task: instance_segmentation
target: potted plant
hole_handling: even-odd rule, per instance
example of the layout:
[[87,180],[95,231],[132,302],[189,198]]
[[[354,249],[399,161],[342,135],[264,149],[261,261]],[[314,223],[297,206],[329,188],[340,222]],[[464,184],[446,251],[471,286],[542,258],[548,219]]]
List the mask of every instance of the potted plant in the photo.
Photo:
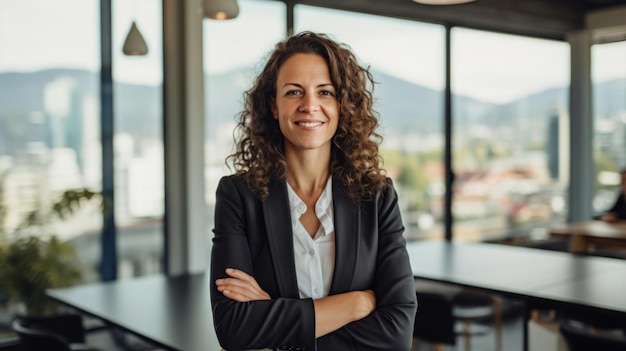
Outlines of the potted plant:
[[[55,313],[57,308],[45,295],[46,289],[65,287],[78,283],[81,279],[81,270],[77,263],[73,246],[67,242],[60,240],[58,236],[51,232],[52,222],[66,219],[76,211],[85,202],[99,197],[97,193],[88,189],[66,190],[57,202],[53,204],[47,214],[36,211],[27,216],[14,232],[10,233],[0,232],[0,304],[8,311],[12,310],[23,315],[47,315]],[[0,228],[2,228],[2,212],[0,208]]]

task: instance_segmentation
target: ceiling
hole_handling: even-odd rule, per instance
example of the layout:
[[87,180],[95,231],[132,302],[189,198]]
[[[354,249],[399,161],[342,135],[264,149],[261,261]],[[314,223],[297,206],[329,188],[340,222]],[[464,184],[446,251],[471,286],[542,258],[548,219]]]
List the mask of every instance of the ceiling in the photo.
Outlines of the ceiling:
[[566,33],[585,28],[585,15],[591,11],[602,10],[617,6],[626,6],[626,0],[478,0],[474,2],[460,5],[438,6],[418,4],[410,0],[298,0],[299,3],[352,11],[384,15],[395,17],[448,25],[465,27],[560,40],[564,40]]

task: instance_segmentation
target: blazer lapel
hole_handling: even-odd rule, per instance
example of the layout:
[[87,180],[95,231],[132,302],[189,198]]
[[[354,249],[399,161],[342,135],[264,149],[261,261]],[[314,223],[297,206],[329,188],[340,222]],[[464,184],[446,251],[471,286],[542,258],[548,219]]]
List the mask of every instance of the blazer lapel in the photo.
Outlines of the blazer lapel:
[[288,197],[286,184],[283,180],[271,183],[268,197],[262,202],[263,212],[270,251],[278,288],[281,296],[295,298],[299,297],[294,259],[293,235]]
[[334,212],[335,234],[335,268],[330,290],[330,295],[345,292],[351,290],[352,283],[360,244],[359,241],[360,237],[359,233],[360,229],[360,206],[354,204],[349,198],[343,185],[338,182],[333,180],[333,200]]

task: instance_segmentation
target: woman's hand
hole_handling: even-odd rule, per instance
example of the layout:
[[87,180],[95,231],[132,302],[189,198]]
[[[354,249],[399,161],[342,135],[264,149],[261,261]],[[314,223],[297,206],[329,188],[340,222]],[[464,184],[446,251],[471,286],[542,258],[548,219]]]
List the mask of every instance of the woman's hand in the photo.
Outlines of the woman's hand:
[[614,214],[616,213],[608,212],[601,216],[601,220],[602,220],[609,223],[615,223],[617,220],[617,216]]
[[231,278],[220,279],[216,280],[217,289],[225,296],[237,302],[246,302],[260,300],[268,300],[272,298],[264,291],[259,286],[254,277],[240,270],[231,268],[227,268],[225,272]]
[[365,318],[375,310],[376,306],[376,299],[373,290],[366,290],[364,291],[352,291],[329,296],[314,300],[316,330],[315,334],[316,338],[323,336],[336,330],[352,322]]
[[373,290],[368,290],[364,291],[356,291],[357,296],[355,299],[355,305],[357,308],[357,316],[356,314],[357,320],[361,319],[366,317],[376,309],[376,299]]

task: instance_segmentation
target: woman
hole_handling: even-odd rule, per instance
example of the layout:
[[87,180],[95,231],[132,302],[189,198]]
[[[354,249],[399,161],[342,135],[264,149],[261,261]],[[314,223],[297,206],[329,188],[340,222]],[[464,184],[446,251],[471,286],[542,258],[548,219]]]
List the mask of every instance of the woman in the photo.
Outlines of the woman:
[[406,250],[396,192],[380,167],[378,123],[372,108],[373,79],[369,71],[359,66],[354,54],[346,47],[322,35],[305,32],[278,43],[254,85],[246,94],[245,108],[240,117],[237,150],[229,159],[237,170],[235,175],[224,177],[218,185],[211,270],[213,284],[211,294],[216,333],[222,347],[229,351],[265,348],[284,350],[409,350],[417,304],[413,278]]

